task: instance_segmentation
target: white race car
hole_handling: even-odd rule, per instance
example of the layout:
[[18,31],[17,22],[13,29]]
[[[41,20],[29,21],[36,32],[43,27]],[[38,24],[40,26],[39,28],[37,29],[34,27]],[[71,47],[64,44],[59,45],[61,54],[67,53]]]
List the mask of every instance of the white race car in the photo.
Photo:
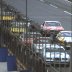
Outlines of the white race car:
[[57,35],[56,37],[57,41],[61,43],[61,45],[65,46],[67,49],[70,49],[72,42],[72,31],[60,31]]
[[44,47],[43,48],[42,56],[45,61],[52,64],[53,63],[60,64],[58,63],[63,64],[69,64],[70,60],[70,56],[65,50],[62,46],[55,45],[51,45],[51,46],[48,45]]

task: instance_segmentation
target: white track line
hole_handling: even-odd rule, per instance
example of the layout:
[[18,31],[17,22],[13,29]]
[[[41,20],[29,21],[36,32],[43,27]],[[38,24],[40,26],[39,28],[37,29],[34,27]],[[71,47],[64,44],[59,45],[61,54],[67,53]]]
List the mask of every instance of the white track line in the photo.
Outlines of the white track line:
[[72,15],[70,12],[66,11],[63,11],[66,13],[70,15]]
[[55,8],[59,8],[57,6],[50,4],[50,6],[54,7]]
[[44,2],[44,0],[41,0],[39,1]]

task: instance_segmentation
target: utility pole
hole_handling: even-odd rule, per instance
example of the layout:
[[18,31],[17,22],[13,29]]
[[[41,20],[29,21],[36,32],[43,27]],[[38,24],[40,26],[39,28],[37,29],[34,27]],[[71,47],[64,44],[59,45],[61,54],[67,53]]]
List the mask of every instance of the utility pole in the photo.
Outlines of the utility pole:
[[27,0],[26,1],[26,27],[27,25]]
[[[26,1],[26,38],[27,36],[27,26],[28,22],[27,19],[28,21],[27,16],[27,0]],[[26,40],[27,42],[27,37]]]
[[[26,1],[26,43],[27,41],[27,0]],[[27,56],[25,62],[26,60],[26,65],[27,63]],[[26,45],[26,47],[27,47],[27,46]]]
[[1,9],[0,20],[1,21],[0,24],[0,48],[2,45],[2,26],[3,28],[2,21],[3,16],[2,11],[2,6],[3,8],[2,4],[3,6],[2,0],[0,0],[0,3],[1,7],[0,5]]

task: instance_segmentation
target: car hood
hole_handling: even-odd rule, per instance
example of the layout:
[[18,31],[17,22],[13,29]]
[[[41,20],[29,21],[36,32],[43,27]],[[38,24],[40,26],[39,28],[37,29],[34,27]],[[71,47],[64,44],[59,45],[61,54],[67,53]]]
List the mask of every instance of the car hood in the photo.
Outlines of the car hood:
[[46,58],[70,58],[69,54],[68,54],[64,52],[60,52],[62,53],[58,52],[46,52]]
[[64,41],[68,42],[72,42],[72,37],[66,37],[65,36]]
[[49,26],[51,27],[47,27],[47,29],[54,30],[63,30],[65,29],[61,26]]

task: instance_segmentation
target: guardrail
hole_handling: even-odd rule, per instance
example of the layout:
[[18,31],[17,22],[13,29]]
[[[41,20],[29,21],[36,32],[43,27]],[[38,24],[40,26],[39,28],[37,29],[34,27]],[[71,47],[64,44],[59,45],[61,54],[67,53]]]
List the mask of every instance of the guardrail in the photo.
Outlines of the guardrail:
[[[8,32],[7,32],[5,33],[4,33],[2,37],[4,37],[4,42],[9,49],[17,58],[21,63],[23,65],[21,65],[23,68],[24,70],[24,67],[28,68],[32,68],[33,72],[48,72],[46,71],[51,72],[58,72],[57,68],[55,66],[49,65],[47,66],[46,62],[41,59],[42,58],[38,56],[40,55],[38,55],[34,52],[33,51],[32,49],[28,48],[28,47],[23,45],[20,43],[18,38],[17,38],[13,35]],[[61,68],[61,67],[62,66],[58,67]],[[66,69],[66,66],[65,67]]]
[[17,38],[11,35],[7,32],[5,32],[7,33],[3,35],[4,39],[4,44],[6,44],[6,45],[9,49],[17,58],[26,68],[32,68],[33,72],[46,72],[46,65],[44,61],[42,61],[40,57],[36,55],[33,51],[28,48],[24,46],[17,42],[19,41],[16,39]]

